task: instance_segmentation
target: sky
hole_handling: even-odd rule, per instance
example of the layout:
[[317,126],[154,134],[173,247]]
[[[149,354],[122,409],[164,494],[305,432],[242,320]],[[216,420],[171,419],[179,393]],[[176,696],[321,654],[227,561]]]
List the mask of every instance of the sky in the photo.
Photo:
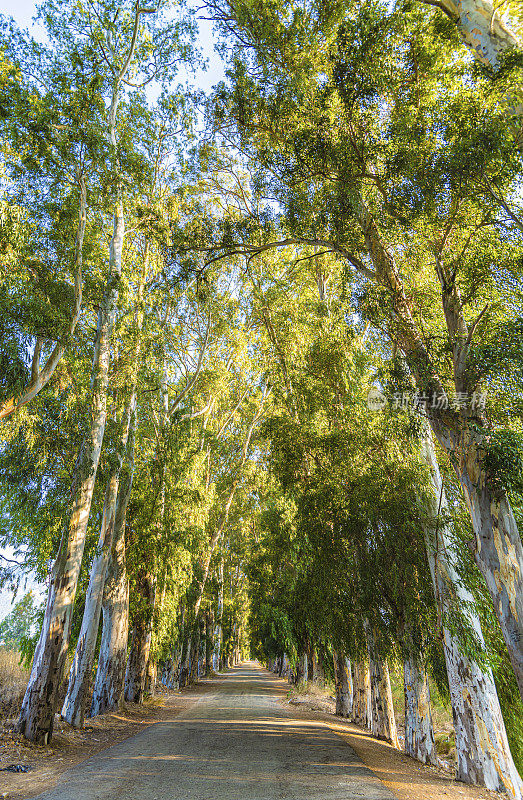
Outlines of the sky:
[[[214,39],[212,25],[208,20],[199,19],[199,46],[207,63],[207,70],[198,70],[195,76],[181,73],[180,77],[184,82],[186,78],[203,90],[207,91],[224,77],[224,68],[223,63],[214,49]],[[36,10],[36,3],[31,0],[0,0],[0,13],[7,16],[12,16],[20,27],[28,28],[35,39],[41,39],[45,37],[45,32],[41,26],[34,24],[32,20]],[[13,603],[20,599],[28,589],[32,589],[39,598],[42,593],[41,587],[29,576],[27,582],[23,584],[18,594],[14,599],[11,592],[0,590],[0,622],[12,609]],[[13,553],[10,549],[3,549],[3,554],[7,557],[12,557]]]
[[[223,63],[214,50],[214,37],[211,23],[204,19],[199,19],[199,45],[208,63],[207,71],[198,70],[195,78],[191,78],[200,88],[207,90],[220,81],[224,75]],[[37,4],[31,0],[0,0],[0,13],[13,17],[21,27],[27,27],[36,39],[41,38],[44,34],[43,29],[32,22]],[[202,17],[205,12],[201,11]],[[194,1],[193,5],[198,6]]]

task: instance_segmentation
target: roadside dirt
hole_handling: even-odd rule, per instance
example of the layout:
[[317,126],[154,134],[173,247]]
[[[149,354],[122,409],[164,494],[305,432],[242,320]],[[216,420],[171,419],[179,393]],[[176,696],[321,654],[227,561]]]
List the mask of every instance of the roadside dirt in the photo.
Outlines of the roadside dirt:
[[5,726],[0,732],[0,770],[7,766],[20,764],[31,768],[27,773],[16,773],[0,771],[0,800],[25,800],[39,794],[54,785],[62,773],[104,749],[135,734],[145,726],[170,718],[184,712],[199,697],[210,690],[214,681],[204,680],[194,687],[179,693],[160,689],[157,695],[141,706],[126,704],[121,713],[110,713],[86,720],[86,726],[81,730],[75,730],[57,716],[53,738],[50,747],[33,745],[12,732],[12,724]]
[[384,742],[374,738],[366,730],[335,715],[335,702],[327,696],[303,693],[289,695],[290,689],[288,682],[280,679],[278,683],[287,689],[286,696],[279,701],[287,705],[292,704],[293,712],[301,718],[309,720],[321,720],[348,742],[362,760],[396,796],[400,800],[503,800],[504,795],[464,784],[455,780],[450,770],[425,766]]

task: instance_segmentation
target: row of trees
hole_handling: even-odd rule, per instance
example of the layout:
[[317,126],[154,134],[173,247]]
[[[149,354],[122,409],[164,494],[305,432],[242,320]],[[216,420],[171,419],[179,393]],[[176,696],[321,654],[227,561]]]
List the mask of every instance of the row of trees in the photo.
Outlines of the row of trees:
[[[194,20],[182,6],[100,2],[78,7],[67,0],[47,0],[40,12],[49,40],[39,45],[6,20],[2,29],[2,143],[5,195],[1,207],[2,445],[2,542],[50,585],[18,729],[34,742],[49,742],[56,712],[78,727],[86,716],[142,700],[159,679],[178,688],[252,648],[260,657],[288,664],[296,679],[335,669],[339,711],[346,715],[354,682],[353,718],[397,746],[388,668],[391,659],[405,666],[406,752],[430,764],[436,759],[430,712],[429,676],[453,705],[458,777],[523,799],[521,738],[523,555],[518,527],[523,489],[521,299],[522,232],[518,89],[523,65],[516,35],[493,13],[479,66],[462,42],[476,5],[460,15],[453,8],[396,7],[370,2],[305,3],[298,11],[282,3],[209,2],[230,72],[208,99],[174,84],[178,66],[197,67]],[[15,580],[17,565],[4,559],[3,580]]]

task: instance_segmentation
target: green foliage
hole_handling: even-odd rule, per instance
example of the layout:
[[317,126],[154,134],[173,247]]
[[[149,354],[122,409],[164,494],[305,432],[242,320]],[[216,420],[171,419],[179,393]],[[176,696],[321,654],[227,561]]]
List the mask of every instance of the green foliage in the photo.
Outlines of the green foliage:
[[0,644],[15,650],[21,650],[23,645],[24,641],[31,637],[37,616],[37,612],[32,591],[28,591],[14,606],[12,610],[0,623]]
[[521,493],[523,489],[523,438],[521,434],[513,430],[507,429],[494,431],[489,439],[484,458],[484,463],[490,483],[498,491],[513,491]]

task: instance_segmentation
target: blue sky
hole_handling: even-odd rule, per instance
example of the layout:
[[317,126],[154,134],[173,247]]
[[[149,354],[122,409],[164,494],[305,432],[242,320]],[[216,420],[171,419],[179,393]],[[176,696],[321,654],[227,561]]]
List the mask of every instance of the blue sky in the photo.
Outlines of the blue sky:
[[[199,23],[199,45],[208,64],[206,71],[199,70],[195,76],[181,74],[182,81],[186,78],[192,83],[204,90],[208,90],[223,78],[224,74],[223,63],[214,50],[214,38],[211,22],[201,19]],[[0,0],[0,13],[14,18],[20,27],[27,27],[35,38],[41,38],[44,34],[43,29],[31,22],[36,10],[36,3],[31,0],[20,0],[12,1]],[[13,598],[11,593],[6,591],[0,591],[0,620],[6,616],[12,608]],[[15,600],[20,598],[28,588],[32,588],[39,596],[41,589],[29,578],[28,583],[18,595]],[[8,549],[3,551],[6,557],[12,556],[12,551]]]
[[[212,25],[208,20],[199,19],[199,39],[200,47],[208,63],[207,71],[199,71],[194,79],[191,75],[191,82],[195,82],[200,88],[207,90],[222,79],[224,73],[222,61],[214,50],[214,39]],[[42,34],[42,29],[32,23],[32,19],[35,13],[36,3],[29,0],[18,0],[12,1],[0,0],[0,13],[11,16],[16,20],[21,27],[28,27],[34,36],[38,39]]]

